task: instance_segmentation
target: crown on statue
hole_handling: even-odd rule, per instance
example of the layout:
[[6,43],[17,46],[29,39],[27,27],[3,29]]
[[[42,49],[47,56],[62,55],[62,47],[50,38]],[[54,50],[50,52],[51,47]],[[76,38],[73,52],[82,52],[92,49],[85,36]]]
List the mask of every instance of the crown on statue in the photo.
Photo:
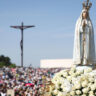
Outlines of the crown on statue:
[[89,0],[88,0],[84,2],[83,3],[83,9],[86,9],[87,11],[91,8],[92,4],[93,3],[89,2]]

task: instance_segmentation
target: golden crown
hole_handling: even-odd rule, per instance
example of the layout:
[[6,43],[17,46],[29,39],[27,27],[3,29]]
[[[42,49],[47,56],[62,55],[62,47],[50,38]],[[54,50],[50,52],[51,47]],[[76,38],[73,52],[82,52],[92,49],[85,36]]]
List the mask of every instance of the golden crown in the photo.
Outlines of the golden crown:
[[91,8],[92,4],[93,3],[89,2],[89,0],[88,0],[84,2],[83,3],[83,9],[86,9],[87,11]]

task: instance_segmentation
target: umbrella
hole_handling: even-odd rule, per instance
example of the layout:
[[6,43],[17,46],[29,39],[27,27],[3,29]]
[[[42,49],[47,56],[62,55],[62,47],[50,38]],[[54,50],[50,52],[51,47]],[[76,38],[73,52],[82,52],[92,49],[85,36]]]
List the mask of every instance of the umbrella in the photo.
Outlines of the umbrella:
[[34,84],[30,83],[26,83],[25,86],[34,87]]

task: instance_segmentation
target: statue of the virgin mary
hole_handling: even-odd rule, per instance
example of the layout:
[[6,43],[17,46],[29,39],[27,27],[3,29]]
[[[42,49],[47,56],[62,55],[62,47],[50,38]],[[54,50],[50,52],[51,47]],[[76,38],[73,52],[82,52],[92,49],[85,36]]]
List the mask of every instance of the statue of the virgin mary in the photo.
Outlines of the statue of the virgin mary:
[[89,16],[89,9],[90,9],[92,4],[90,2],[89,4],[89,0],[87,0],[87,2],[83,3],[83,9],[79,18],[77,21],[76,26],[75,32],[74,47],[73,57],[73,61],[75,65],[89,65],[94,64],[96,63],[95,54],[95,48],[94,37],[94,33],[93,26],[91,20]]

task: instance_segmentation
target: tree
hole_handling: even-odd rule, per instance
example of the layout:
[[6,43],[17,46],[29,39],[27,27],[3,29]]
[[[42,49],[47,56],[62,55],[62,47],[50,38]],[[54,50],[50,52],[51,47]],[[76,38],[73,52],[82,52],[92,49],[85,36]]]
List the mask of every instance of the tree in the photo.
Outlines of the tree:
[[9,67],[12,66],[10,67],[14,66],[15,68],[16,65],[11,63],[11,59],[7,56],[6,58],[4,55],[1,55],[0,58],[0,67],[7,66],[5,67]]

